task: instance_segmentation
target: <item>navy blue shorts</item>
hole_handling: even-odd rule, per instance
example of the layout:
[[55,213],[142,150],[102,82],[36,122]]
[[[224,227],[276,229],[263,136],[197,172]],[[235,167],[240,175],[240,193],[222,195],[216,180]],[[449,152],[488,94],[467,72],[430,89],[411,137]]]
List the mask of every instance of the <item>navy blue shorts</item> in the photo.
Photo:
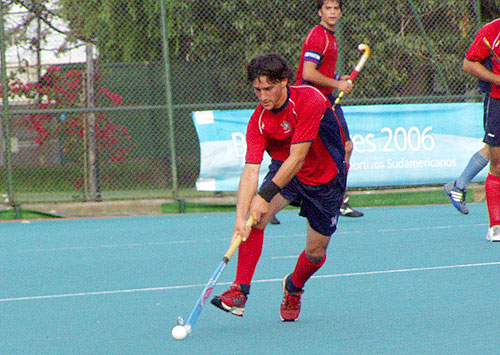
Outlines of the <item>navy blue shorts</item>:
[[485,135],[483,139],[483,142],[490,146],[500,146],[500,100],[490,97],[488,94],[485,99],[484,106],[484,119],[483,123],[484,125]]
[[[351,141],[350,134],[347,123],[344,116],[343,111],[340,104],[339,104],[335,106],[335,110],[334,111],[340,122],[344,132],[345,140],[347,141]],[[330,102],[333,108],[336,97],[333,96],[333,94],[330,94],[326,96]]]
[[[292,205],[300,207],[300,211],[299,215],[307,218],[310,225],[316,232],[326,236],[330,236],[336,231],[339,214],[339,210],[343,199],[345,188],[345,183],[340,175],[328,183],[317,186],[304,185],[295,175],[292,179],[280,192],[283,197],[291,202]],[[279,169],[282,163],[273,159],[269,167],[269,171],[264,180],[263,185],[272,179]]]

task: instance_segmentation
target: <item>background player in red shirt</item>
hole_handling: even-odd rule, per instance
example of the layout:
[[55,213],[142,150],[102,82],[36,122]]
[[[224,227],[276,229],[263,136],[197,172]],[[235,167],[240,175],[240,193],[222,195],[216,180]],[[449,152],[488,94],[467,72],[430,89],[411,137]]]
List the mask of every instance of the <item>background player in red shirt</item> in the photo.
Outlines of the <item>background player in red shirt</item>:
[[[335,71],[338,55],[338,47],[335,35],[335,27],[342,16],[342,12],[343,0],[317,0],[318,13],[321,19],[319,25],[315,26],[308,34],[303,44],[302,51],[296,81],[297,84],[306,84],[311,85],[317,88],[328,98],[333,106],[335,99],[333,95],[334,88],[347,94],[351,92],[353,88],[353,84],[348,81],[349,76],[336,74]],[[340,120],[344,130],[346,155],[345,159],[348,167],[353,148],[353,144],[351,140],[347,124],[342,110],[339,103],[334,109],[335,113]],[[351,217],[359,217],[364,216],[362,212],[352,209],[348,202],[348,197],[345,196],[341,210],[341,215]]]
[[[305,248],[298,258],[294,271],[283,278],[283,298],[279,314],[283,321],[294,321],[299,318],[303,288],[307,280],[322,266],[326,259],[326,252],[331,236],[336,229],[340,206],[345,192],[345,153],[340,124],[333,113],[330,103],[318,90],[310,86],[289,86],[292,74],[284,59],[274,54],[267,54],[252,59],[247,68],[247,76],[260,102],[248,122],[246,137],[247,142],[246,163],[240,179],[233,240],[240,234],[244,241],[238,249],[238,260],[235,280],[230,289],[212,299],[212,304],[237,316],[243,315],[253,275],[262,251],[265,227],[278,211],[292,203],[300,208],[300,215],[307,219],[307,235]],[[257,192],[260,165],[266,150],[271,157],[272,162],[262,185]],[[247,215],[252,215],[255,224],[251,227],[246,226]]]
[[[463,64],[463,70],[475,76],[481,80],[491,83],[490,86],[491,91],[485,100],[485,109],[484,120],[485,134],[483,140],[487,145],[489,150],[490,170],[485,183],[485,187],[486,197],[489,215],[489,221],[490,227],[487,234],[487,239],[491,241],[500,241],[500,57],[500,18],[483,26],[478,32],[471,46],[467,52]],[[493,65],[491,72],[483,64],[488,57],[491,57]]]

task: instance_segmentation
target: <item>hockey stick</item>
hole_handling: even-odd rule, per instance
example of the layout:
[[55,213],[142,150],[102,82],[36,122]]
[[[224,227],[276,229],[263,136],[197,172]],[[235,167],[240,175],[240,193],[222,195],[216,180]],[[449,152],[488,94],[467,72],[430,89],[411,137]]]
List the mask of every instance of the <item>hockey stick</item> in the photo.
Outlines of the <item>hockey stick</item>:
[[[357,49],[364,52],[363,53],[357,64],[354,69],[351,73],[349,77],[348,82],[352,83],[358,75],[359,73],[362,69],[368,59],[370,55],[370,49],[368,45],[364,44],[360,44]],[[336,99],[334,103],[334,107],[339,103],[341,99],[345,94],[342,90]]]
[[[226,266],[230,260],[234,253],[242,242],[242,237],[239,235],[237,235],[236,239],[231,243],[228,249],[224,255],[222,260],[214,272],[203,290],[194,307],[185,325],[182,317],[178,317],[177,324],[184,326],[187,334],[190,334],[199,316],[211,294],[218,280]],[[246,226],[253,226],[253,219],[250,215],[246,223]]]
[[486,38],[487,37],[483,37],[483,41],[485,45],[486,45],[489,50],[491,55],[496,59],[498,63],[500,63],[500,59],[499,57],[494,51],[489,42]]

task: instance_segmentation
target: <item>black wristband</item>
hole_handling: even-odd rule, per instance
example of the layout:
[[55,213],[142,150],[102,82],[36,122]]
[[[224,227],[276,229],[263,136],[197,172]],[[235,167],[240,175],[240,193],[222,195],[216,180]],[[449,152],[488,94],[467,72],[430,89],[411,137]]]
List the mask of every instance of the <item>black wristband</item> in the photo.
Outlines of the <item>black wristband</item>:
[[266,184],[261,187],[258,192],[258,193],[262,198],[268,202],[270,202],[274,196],[280,192],[281,190],[282,189],[271,180]]

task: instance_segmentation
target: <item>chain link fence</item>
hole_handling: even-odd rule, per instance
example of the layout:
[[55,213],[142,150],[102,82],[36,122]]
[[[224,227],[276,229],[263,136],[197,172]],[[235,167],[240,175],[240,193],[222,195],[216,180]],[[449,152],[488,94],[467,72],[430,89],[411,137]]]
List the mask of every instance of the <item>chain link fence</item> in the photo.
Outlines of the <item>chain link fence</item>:
[[[228,1],[156,0],[132,1],[23,1],[2,2],[2,115],[0,155],[0,192],[12,203],[23,203],[185,197],[202,196],[194,187],[200,168],[199,144],[191,116],[193,111],[219,109],[254,108],[256,100],[246,81],[245,64],[255,55],[272,52],[282,55],[292,67],[297,68],[303,41],[308,31],[319,22],[315,1],[291,0]],[[344,105],[480,101],[476,81],[461,70],[462,60],[480,24],[480,1],[446,0],[405,0],[391,1],[345,1],[342,18],[336,31],[340,49],[337,73],[349,73],[359,58],[358,44],[365,43],[371,47],[371,57],[357,81],[354,92],[343,100]]]

